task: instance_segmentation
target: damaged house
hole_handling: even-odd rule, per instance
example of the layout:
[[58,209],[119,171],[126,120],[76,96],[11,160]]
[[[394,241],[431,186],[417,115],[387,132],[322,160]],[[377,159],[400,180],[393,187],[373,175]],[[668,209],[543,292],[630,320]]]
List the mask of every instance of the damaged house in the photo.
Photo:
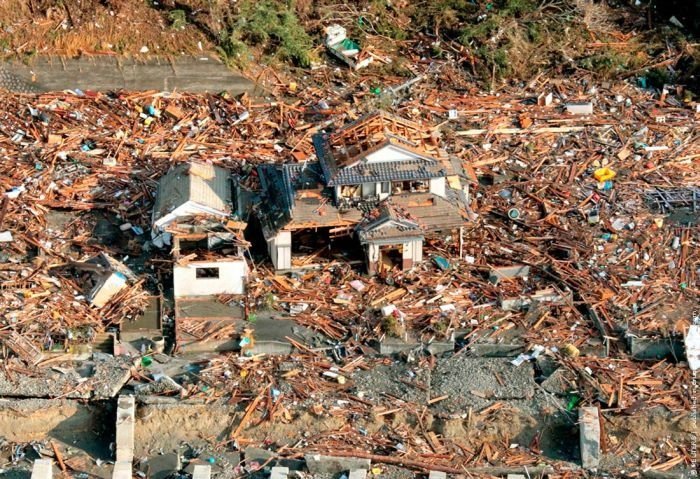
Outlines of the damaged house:
[[214,341],[205,347],[230,349],[232,341],[223,331],[235,330],[245,314],[239,306],[222,304],[218,299],[222,295],[230,298],[243,297],[249,273],[248,264],[244,256],[249,245],[243,238],[243,231],[248,224],[241,219],[236,183],[227,169],[203,163],[179,163],[160,179],[152,217],[152,233],[154,245],[171,245],[174,260],[173,281],[175,304],[176,341],[178,348],[187,348],[202,342],[206,338],[213,338],[220,332],[221,342]]
[[348,235],[357,237],[364,249],[368,273],[378,273],[383,267],[408,269],[422,260],[422,246],[426,235],[446,233],[465,225],[467,194],[462,188],[449,157],[439,147],[439,140],[432,129],[381,111],[365,116],[333,133],[321,133],[314,136],[313,141],[318,161],[301,164],[263,165],[258,168],[264,198],[256,210],[275,270],[292,269],[295,236],[306,229],[333,238]]
[[198,296],[224,294],[243,294],[245,282],[248,275],[248,267],[243,255],[247,245],[243,239],[242,232],[247,225],[236,216],[238,208],[234,206],[234,189],[231,175],[226,169],[203,163],[183,163],[175,166],[160,179],[152,217],[152,231],[153,243],[160,247],[170,244],[176,262],[173,273],[174,291],[175,297]]

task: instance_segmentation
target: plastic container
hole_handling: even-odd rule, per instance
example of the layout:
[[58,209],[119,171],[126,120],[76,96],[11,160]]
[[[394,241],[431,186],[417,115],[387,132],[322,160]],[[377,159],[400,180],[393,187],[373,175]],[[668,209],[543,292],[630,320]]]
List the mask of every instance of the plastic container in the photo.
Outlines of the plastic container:
[[616,172],[606,167],[596,169],[593,175],[595,179],[599,182],[605,182],[611,180],[616,177]]

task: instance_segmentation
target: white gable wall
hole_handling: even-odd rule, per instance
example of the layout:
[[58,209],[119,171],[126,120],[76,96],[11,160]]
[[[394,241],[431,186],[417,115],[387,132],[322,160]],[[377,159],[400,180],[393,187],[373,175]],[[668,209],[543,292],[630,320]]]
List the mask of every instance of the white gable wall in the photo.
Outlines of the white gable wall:
[[[245,284],[248,273],[248,267],[244,258],[239,259],[228,259],[216,261],[198,261],[190,262],[186,265],[174,265],[174,297],[203,296],[226,294],[245,294]],[[197,278],[197,268],[218,268],[218,278]]]
[[368,163],[375,163],[399,161],[422,158],[420,156],[402,149],[394,145],[387,145],[382,148],[365,156]]
[[200,204],[193,201],[187,201],[166,215],[153,222],[153,229],[163,230],[167,225],[180,218],[198,215],[208,215],[226,217],[226,213]]

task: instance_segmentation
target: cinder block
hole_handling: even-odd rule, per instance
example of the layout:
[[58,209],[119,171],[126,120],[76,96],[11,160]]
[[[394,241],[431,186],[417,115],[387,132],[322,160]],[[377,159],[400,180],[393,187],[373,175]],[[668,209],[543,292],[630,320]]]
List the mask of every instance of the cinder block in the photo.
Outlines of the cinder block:
[[52,467],[53,461],[49,459],[38,459],[34,461],[32,470],[31,479],[52,479],[53,473]]

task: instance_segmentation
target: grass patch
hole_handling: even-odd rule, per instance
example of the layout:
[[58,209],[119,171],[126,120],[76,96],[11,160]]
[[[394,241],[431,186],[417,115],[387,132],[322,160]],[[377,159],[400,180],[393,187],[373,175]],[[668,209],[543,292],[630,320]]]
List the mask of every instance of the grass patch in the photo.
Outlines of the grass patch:
[[229,24],[227,29],[222,36],[221,50],[228,59],[237,59],[249,47],[259,47],[266,54],[279,60],[288,62],[300,67],[310,67],[313,57],[312,52],[314,45],[312,40],[300,23],[293,9],[293,4],[289,5],[273,0],[253,1],[247,0],[242,2],[233,22]]
[[183,29],[187,25],[187,21],[186,12],[180,9],[176,9],[168,12],[168,18],[171,24],[171,28],[178,30]]

